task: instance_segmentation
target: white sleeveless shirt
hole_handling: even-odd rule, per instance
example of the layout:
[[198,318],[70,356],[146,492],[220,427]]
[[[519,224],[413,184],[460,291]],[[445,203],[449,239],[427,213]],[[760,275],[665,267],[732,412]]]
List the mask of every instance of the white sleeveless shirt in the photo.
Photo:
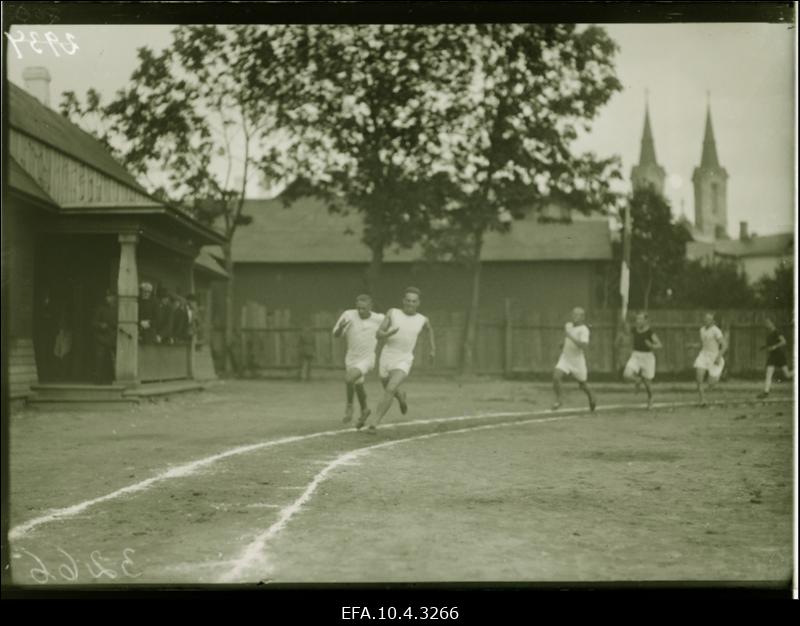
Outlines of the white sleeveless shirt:
[[391,309],[386,313],[390,320],[390,329],[399,328],[398,332],[387,339],[383,350],[383,354],[392,354],[398,356],[412,356],[419,335],[428,320],[427,317],[419,313],[410,316],[399,309]]

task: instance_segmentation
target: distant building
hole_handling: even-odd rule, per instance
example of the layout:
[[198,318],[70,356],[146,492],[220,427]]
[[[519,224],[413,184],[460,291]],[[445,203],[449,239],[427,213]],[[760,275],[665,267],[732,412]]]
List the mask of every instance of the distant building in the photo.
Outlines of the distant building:
[[727,261],[735,264],[751,283],[763,277],[772,275],[777,268],[791,266],[794,258],[794,233],[785,233],[763,236],[749,235],[747,222],[740,222],[740,236],[738,240],[720,240],[708,242],[696,241],[687,243],[687,259],[709,262]]
[[[244,310],[250,302],[268,311],[290,311],[293,325],[318,312],[339,311],[352,306],[355,296],[365,290],[365,273],[370,261],[370,250],[361,242],[362,218],[354,212],[347,215],[330,214],[322,202],[305,197],[286,209],[280,200],[248,200],[243,212],[254,219],[251,224],[239,228],[233,241],[235,326],[241,323]],[[603,290],[610,273],[612,257],[611,236],[607,218],[577,217],[567,224],[569,212],[553,204],[543,210],[543,222],[537,214],[514,222],[509,234],[491,233],[486,236],[482,257],[481,308],[485,317],[502,319],[506,298],[513,298],[517,310],[565,312],[578,304],[593,310],[604,306]],[[386,250],[380,282],[373,294],[377,310],[399,305],[401,290],[411,284],[422,289],[424,309],[429,312],[463,313],[469,306],[471,279],[467,269],[452,263],[428,264],[420,261],[421,249]],[[225,313],[220,306],[214,314],[219,326]]]

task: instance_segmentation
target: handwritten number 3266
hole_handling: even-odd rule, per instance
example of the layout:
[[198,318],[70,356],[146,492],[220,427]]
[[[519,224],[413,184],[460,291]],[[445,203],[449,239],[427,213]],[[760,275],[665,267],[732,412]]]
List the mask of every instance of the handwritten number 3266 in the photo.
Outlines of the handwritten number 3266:
[[29,39],[22,30],[18,30],[14,33],[5,33],[9,41],[12,45],[19,59],[23,58],[22,52],[19,44],[23,44],[28,43],[31,49],[37,54],[41,55],[44,51],[42,45],[49,45],[53,53],[56,57],[60,57],[58,47],[64,53],[68,55],[74,55],[79,48],[72,34],[66,33],[65,37],[67,42],[63,44],[53,32],[49,31],[44,34],[44,39],[40,39],[38,31],[29,31]]
[[[100,561],[105,560],[96,549],[90,555],[90,562],[84,563],[89,574],[95,579],[109,578],[113,580],[119,576],[118,572],[103,565]],[[21,549],[37,563],[30,571],[31,576],[38,584],[45,584],[51,580],[57,580],[56,576],[49,572],[45,564],[39,557],[25,549]],[[79,576],[79,567],[75,559],[65,550],[58,548],[59,552],[65,556],[67,560],[59,566],[58,572],[62,579],[69,582],[75,582]],[[133,572],[130,568],[134,565],[131,556],[135,551],[130,548],[123,550],[123,559],[120,568],[123,575],[130,578],[138,578],[142,574]]]

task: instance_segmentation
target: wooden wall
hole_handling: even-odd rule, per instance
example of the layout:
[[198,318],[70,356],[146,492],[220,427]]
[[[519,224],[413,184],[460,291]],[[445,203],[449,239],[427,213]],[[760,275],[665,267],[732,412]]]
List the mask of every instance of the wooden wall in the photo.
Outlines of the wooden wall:
[[[476,350],[476,372],[486,374],[549,374],[558,358],[566,320],[563,315],[533,310],[518,310],[511,307],[505,320],[482,320],[479,325]],[[251,303],[241,310],[241,329],[236,332],[235,355],[244,372],[298,367],[298,340],[306,322],[296,323],[290,310],[267,311],[262,305]],[[726,358],[728,375],[750,375],[763,370],[766,355],[759,349],[765,342],[764,317],[773,317],[791,346],[794,339],[794,327],[790,314],[784,311],[720,311],[718,315],[730,346]],[[699,331],[705,311],[693,310],[650,311],[651,326],[665,346],[657,354],[658,372],[663,375],[689,375],[698,350]],[[419,371],[453,372],[458,370],[465,316],[459,313],[426,312],[434,328],[437,348],[436,364],[428,363],[428,342],[423,333],[417,345],[415,367]],[[614,375],[623,367],[630,353],[630,343],[617,341],[616,312],[598,311],[588,315],[587,321],[591,330],[590,347],[587,354],[590,372]],[[315,338],[315,368],[341,368],[344,359],[345,343],[332,337],[331,330],[339,316],[337,312],[317,312],[311,318],[310,325]],[[221,350],[221,329],[216,329],[214,340],[216,351]]]
[[9,147],[10,153],[41,187],[45,191],[60,205],[81,204],[153,204],[153,201],[127,186],[120,183],[30,137],[11,128],[9,135]]

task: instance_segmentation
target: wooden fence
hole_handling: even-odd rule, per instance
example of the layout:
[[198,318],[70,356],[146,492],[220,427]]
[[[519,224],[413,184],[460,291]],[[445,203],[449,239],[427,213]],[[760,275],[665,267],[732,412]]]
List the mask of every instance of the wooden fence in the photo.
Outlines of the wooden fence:
[[[319,312],[312,316],[310,326],[293,325],[290,310],[268,312],[259,305],[251,303],[242,309],[241,324],[233,350],[238,370],[254,373],[271,370],[297,368],[299,364],[298,348],[300,333],[310,330],[315,340],[314,368],[341,368],[344,360],[344,340],[333,338],[331,330],[339,316],[339,312]],[[475,372],[482,374],[549,374],[558,359],[566,316],[543,311],[521,311],[507,301],[505,315],[495,319],[480,319],[478,329],[475,354]],[[794,337],[794,324],[788,311],[746,310],[717,311],[717,317],[729,343],[726,372],[730,375],[750,375],[764,369],[765,353],[758,349],[765,344],[766,333],[763,324],[765,317],[772,317],[789,344],[790,362]],[[699,329],[702,324],[704,310],[654,310],[649,313],[651,326],[665,347],[657,353],[658,373],[670,375],[689,374],[699,347]],[[591,330],[590,347],[587,354],[590,371],[596,374],[615,374],[621,370],[630,353],[630,338],[618,336],[615,310],[589,312],[587,322]],[[420,337],[415,354],[415,369],[419,371],[453,372],[458,371],[465,318],[463,313],[426,312],[434,328],[437,350],[436,363],[430,364],[428,357],[428,342],[424,334]],[[222,351],[222,329],[215,329],[213,344],[218,355]]]

